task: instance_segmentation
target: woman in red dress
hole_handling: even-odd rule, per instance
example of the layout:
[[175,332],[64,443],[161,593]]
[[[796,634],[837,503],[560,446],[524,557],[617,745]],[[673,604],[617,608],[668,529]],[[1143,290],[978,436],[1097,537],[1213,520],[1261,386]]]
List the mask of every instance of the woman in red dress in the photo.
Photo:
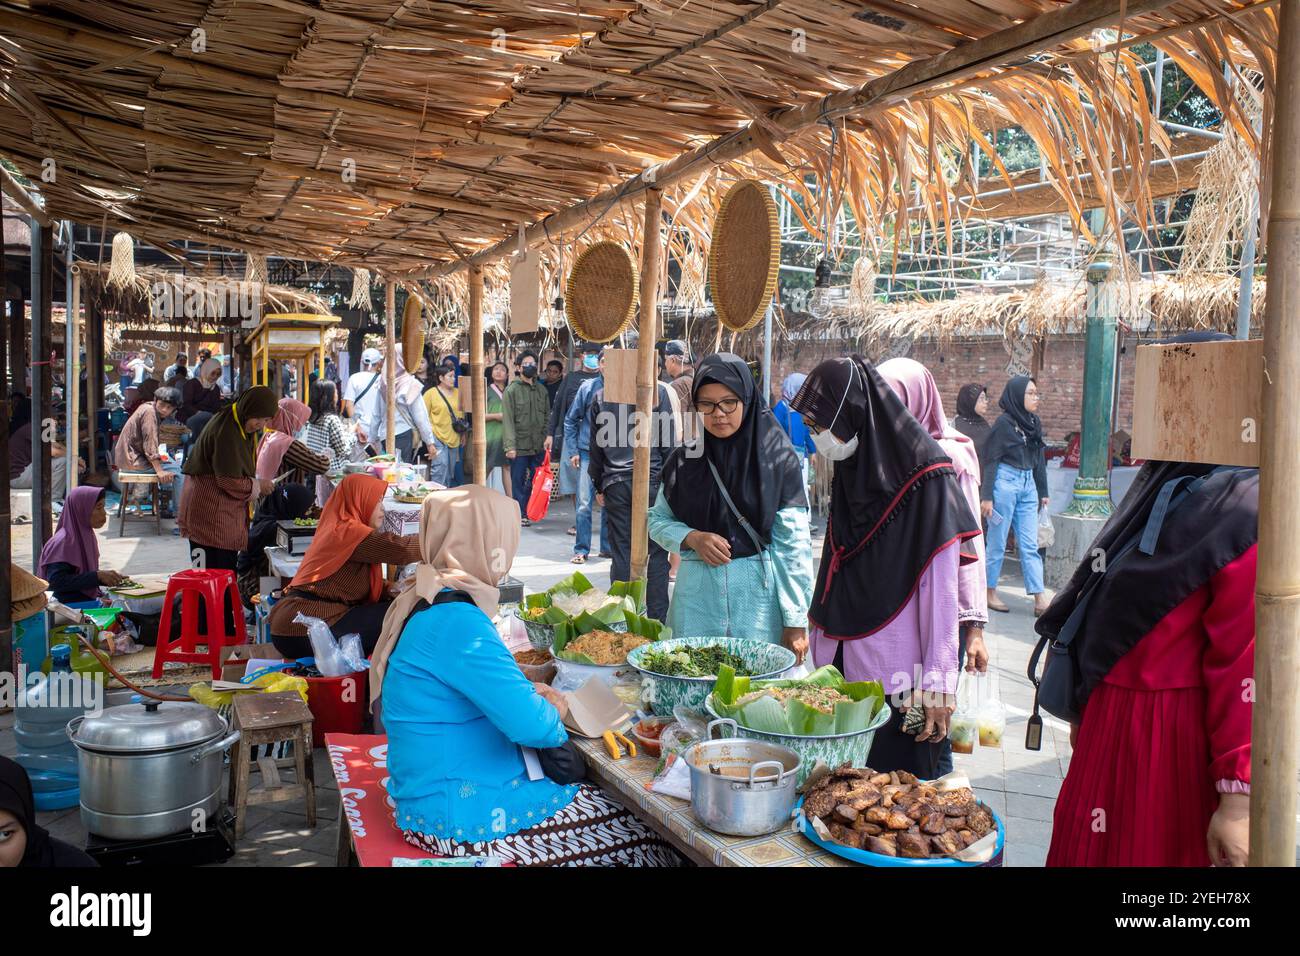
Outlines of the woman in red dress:
[[1149,462],[1069,583],[1035,627],[1044,638],[1068,642],[1074,680],[1068,706],[1061,706],[1059,692],[1044,707],[1071,721],[1072,760],[1055,809],[1048,866],[1168,866],[1245,865],[1248,845],[1258,484],[1258,470],[1172,462]]

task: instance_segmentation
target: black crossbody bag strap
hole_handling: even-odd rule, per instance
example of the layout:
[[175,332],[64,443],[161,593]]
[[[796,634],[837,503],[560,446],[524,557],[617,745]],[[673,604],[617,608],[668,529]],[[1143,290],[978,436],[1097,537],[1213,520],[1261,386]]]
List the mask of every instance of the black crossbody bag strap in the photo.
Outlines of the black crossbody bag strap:
[[760,554],[765,551],[765,547],[751,524],[740,512],[735,504],[712,461],[708,461],[709,468],[716,483],[730,511],[747,534]]

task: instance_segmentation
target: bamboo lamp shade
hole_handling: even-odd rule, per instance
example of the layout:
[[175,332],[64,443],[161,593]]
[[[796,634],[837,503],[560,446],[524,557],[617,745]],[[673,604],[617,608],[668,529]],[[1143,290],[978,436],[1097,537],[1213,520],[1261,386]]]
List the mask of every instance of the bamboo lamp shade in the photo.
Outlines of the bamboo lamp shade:
[[732,331],[744,331],[754,326],[762,317],[776,289],[779,267],[780,242],[776,207],[766,187],[755,180],[741,180],[731,187],[724,198],[714,225],[709,254],[709,286],[711,298],[721,324]]
[[402,337],[403,363],[409,371],[414,372],[423,354],[425,342],[425,334],[421,304],[418,298],[409,294],[403,310],[402,329]]
[[612,241],[601,241],[590,246],[579,255],[570,272],[566,288],[566,310],[571,328],[582,339],[600,343],[612,341],[626,327],[635,313],[639,283],[637,267],[630,253],[621,245]]

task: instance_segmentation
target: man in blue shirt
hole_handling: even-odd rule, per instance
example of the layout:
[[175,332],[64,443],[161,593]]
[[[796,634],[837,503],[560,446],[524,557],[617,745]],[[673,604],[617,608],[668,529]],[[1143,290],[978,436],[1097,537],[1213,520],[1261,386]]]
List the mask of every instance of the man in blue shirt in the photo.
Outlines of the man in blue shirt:
[[811,457],[817,453],[813,437],[803,420],[802,416],[791,409],[790,403],[808,377],[803,373],[796,372],[787,376],[781,386],[781,399],[773,409],[774,415],[785,431],[795,449],[801,455],[805,487],[809,486]]
[[[576,516],[575,525],[576,531],[572,564],[585,564],[591,548],[592,509],[596,491],[589,473],[591,434],[589,412],[596,391],[603,391],[604,356],[602,351],[597,361],[598,374],[581,382],[564,418],[563,449],[568,452],[570,465],[577,470]],[[608,556],[606,515],[602,508],[600,543],[600,556]]]

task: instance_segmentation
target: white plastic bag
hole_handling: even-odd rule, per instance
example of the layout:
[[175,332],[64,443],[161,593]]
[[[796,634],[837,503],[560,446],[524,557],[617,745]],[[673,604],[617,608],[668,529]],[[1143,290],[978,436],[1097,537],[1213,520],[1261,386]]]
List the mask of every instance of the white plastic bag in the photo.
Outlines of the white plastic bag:
[[351,633],[344,636],[341,643],[336,641],[328,624],[318,618],[299,613],[295,616],[294,623],[301,623],[307,627],[316,667],[324,677],[340,677],[366,669],[369,665],[364,656],[359,633]]
[[1055,538],[1054,526],[1048,508],[1041,508],[1038,513],[1037,544],[1040,549],[1051,547]]

